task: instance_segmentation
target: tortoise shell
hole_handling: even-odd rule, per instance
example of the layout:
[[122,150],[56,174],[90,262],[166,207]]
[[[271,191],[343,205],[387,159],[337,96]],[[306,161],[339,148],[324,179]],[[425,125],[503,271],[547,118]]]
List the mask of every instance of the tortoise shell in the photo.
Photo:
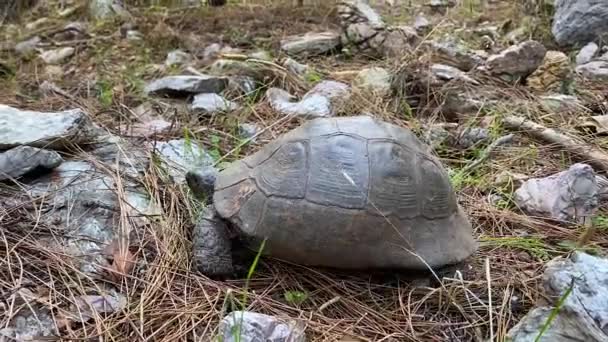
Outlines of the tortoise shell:
[[476,245],[471,233],[471,224],[458,204],[447,173],[438,159],[429,153],[429,149],[409,130],[365,116],[323,118],[311,120],[271,142],[256,153],[234,163],[219,173],[216,180],[213,201],[219,215],[234,224],[244,235],[257,240],[267,238],[265,252],[277,258],[305,265],[355,269],[378,268],[399,268],[420,269],[429,266],[440,266],[460,262],[474,252]]

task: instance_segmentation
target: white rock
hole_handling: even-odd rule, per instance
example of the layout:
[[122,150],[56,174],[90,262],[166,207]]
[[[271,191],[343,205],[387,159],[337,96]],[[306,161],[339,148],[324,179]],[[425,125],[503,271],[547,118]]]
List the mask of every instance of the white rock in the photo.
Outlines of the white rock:
[[15,45],[14,49],[18,54],[25,55],[29,54],[35,51],[37,47],[37,45],[41,42],[41,38],[39,36],[35,36],[25,41],[20,42]]
[[[579,252],[574,252],[572,256],[568,258],[559,257],[551,261],[546,265],[543,280],[546,296],[550,301],[547,306],[542,306],[534,309],[530,312],[515,326],[508,333],[511,342],[565,342],[578,341],[599,342],[608,341],[608,333],[605,326],[608,321],[608,260]],[[537,338],[560,300],[564,300],[554,319],[537,341]],[[565,297],[566,293],[571,288],[569,295]]]
[[302,64],[293,59],[288,57],[283,61],[282,65],[291,72],[292,72],[297,75],[303,76],[304,75],[310,70],[310,68],[307,64]]
[[603,81],[608,80],[608,61],[599,60],[593,61],[576,67],[576,72],[580,74],[586,78],[594,80]]
[[594,170],[587,164],[578,163],[573,165],[569,169],[544,178],[534,178],[525,182],[514,194],[514,200],[521,209],[533,215],[543,216],[563,221],[583,221],[594,214],[598,206],[598,188]]
[[362,69],[357,75],[353,81],[353,87],[365,92],[368,92],[380,96],[385,96],[389,94],[391,85],[391,75],[386,69],[378,67]]
[[340,44],[340,34],[332,31],[326,31],[324,32],[310,32],[303,35],[294,36],[290,36],[281,41],[281,49],[290,55],[309,56],[319,55],[327,53],[337,48]]
[[60,165],[63,161],[62,157],[55,151],[50,151],[28,146],[18,146],[1,153],[0,154],[0,181],[8,179],[17,178],[26,174],[38,168],[52,169]]
[[363,23],[370,26],[373,29],[384,29],[386,26],[381,16],[369,5],[368,1],[362,0],[341,0],[338,5],[338,12],[341,26],[344,28],[351,25],[359,23]]
[[44,51],[46,52],[41,53],[40,57],[48,64],[60,64],[64,62],[74,54],[75,50],[73,47],[65,47],[59,49]]
[[[243,342],[305,342],[306,338],[303,326],[292,320],[283,321],[275,317],[248,311],[234,311],[223,318],[219,326],[219,332],[223,342],[234,342],[238,341]],[[239,336],[235,336],[238,332]]]
[[192,109],[198,111],[204,112],[206,114],[213,114],[221,112],[228,112],[236,110],[239,108],[239,105],[231,101],[227,100],[223,97],[217,94],[213,93],[202,93],[195,96],[192,105]]
[[178,75],[176,76],[169,76],[153,81],[146,86],[144,90],[147,95],[183,95],[203,93],[219,93],[228,85],[228,78],[216,76],[200,76]]
[[130,41],[139,41],[143,40],[143,34],[140,32],[136,30],[127,30],[125,38]]
[[273,109],[286,115],[291,115],[306,118],[326,117],[334,115],[336,108],[344,104],[350,97],[350,87],[344,83],[333,81],[321,81],[298,101],[294,96],[283,90],[278,88],[270,88],[266,93],[266,98],[270,105]]
[[591,61],[598,51],[599,47],[596,43],[592,42],[584,46],[579,52],[576,57],[576,64],[579,65],[585,64]]
[[165,61],[165,65],[171,67],[171,66],[175,66],[182,65],[190,63],[192,59],[191,55],[181,50],[173,50],[168,53]]
[[94,137],[87,137],[83,134],[89,123],[85,113],[79,109],[75,109],[61,112],[46,112],[24,111],[5,105],[0,105],[0,149],[6,149],[21,145],[25,145],[48,148],[60,148],[70,143],[77,144],[86,141],[93,140]]

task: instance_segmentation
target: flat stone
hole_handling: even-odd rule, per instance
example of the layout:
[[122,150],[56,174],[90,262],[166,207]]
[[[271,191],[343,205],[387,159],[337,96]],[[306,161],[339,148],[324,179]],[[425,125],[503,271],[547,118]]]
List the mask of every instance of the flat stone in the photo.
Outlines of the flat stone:
[[378,67],[362,69],[357,75],[353,81],[353,87],[368,93],[380,96],[385,96],[389,94],[391,86],[391,75],[386,69]]
[[542,216],[562,221],[569,221],[574,220],[581,221],[593,215],[598,206],[598,190],[594,170],[587,164],[578,163],[573,165],[569,169],[544,178],[534,178],[527,181],[514,193],[514,200],[521,209],[533,215]]
[[601,0],[556,0],[553,22],[551,30],[556,42],[561,45],[585,44],[602,38],[608,31],[608,2]]
[[275,317],[248,311],[234,311],[223,318],[219,325],[219,334],[222,338],[222,342],[259,342],[263,341],[268,342],[306,342],[306,337],[303,326],[292,320],[282,320]]
[[548,95],[540,96],[540,103],[543,108],[549,112],[559,113],[581,111],[587,110],[586,109],[578,98],[575,96],[560,94],[552,94]]
[[228,112],[236,110],[240,107],[238,104],[228,100],[221,96],[217,94],[213,93],[202,93],[195,96],[192,105],[193,110],[202,112],[206,114],[214,114],[222,112]]
[[594,42],[590,42],[582,48],[579,52],[576,57],[576,64],[579,65],[585,64],[591,61],[599,50],[599,46],[595,43]]
[[453,41],[431,42],[425,44],[432,52],[433,62],[453,66],[464,71],[469,71],[478,66],[483,64],[486,61],[481,57],[462,45]]
[[523,77],[527,76],[536,70],[542,63],[547,52],[544,46],[538,42],[531,40],[510,47],[504,50],[500,53],[489,57],[486,62],[486,67],[489,72],[496,75],[504,74],[515,77]]
[[[564,342],[579,341],[600,342],[608,340],[608,332],[605,325],[608,320],[608,260],[576,251],[569,257],[559,257],[547,263],[543,276],[543,287],[547,293],[544,297],[549,299],[548,303],[532,310],[516,325],[508,332],[508,336],[512,342]],[[544,330],[546,324],[552,315],[559,301],[563,301],[549,326]],[[543,329],[542,337],[537,339]]]
[[434,76],[440,80],[446,81],[459,80],[476,85],[480,83],[469,76],[463,71],[455,67],[447,65],[441,64],[432,64],[431,67],[431,71]]
[[50,64],[60,64],[64,62],[68,59],[75,53],[75,49],[72,47],[66,47],[53,50],[49,50],[44,52],[39,56],[43,59],[45,63]]
[[307,56],[321,55],[337,49],[340,44],[340,34],[332,31],[326,31],[324,32],[310,32],[303,35],[291,36],[281,41],[281,49],[290,55]]
[[76,144],[93,140],[94,137],[89,137],[85,136],[84,131],[90,124],[84,112],[78,109],[71,110],[60,112],[41,112],[20,110],[6,105],[0,105],[0,149],[8,149],[17,146],[24,145],[48,148],[61,148],[71,143]]
[[58,166],[63,162],[63,158],[55,151],[50,151],[28,146],[18,146],[1,153],[0,154],[0,181],[18,178],[38,168],[52,169]]
[[459,133],[456,140],[456,144],[460,147],[465,148],[469,148],[475,145],[480,142],[484,141],[488,139],[490,135],[488,129],[480,127],[466,127]]
[[169,76],[153,81],[146,86],[144,91],[148,95],[159,95],[180,96],[204,93],[219,93],[228,85],[228,78],[216,76],[202,76],[178,75],[176,76]]
[[576,72],[580,74],[584,77],[590,79],[598,81],[604,81],[608,80],[608,61],[599,60],[597,61],[593,61],[576,67]]

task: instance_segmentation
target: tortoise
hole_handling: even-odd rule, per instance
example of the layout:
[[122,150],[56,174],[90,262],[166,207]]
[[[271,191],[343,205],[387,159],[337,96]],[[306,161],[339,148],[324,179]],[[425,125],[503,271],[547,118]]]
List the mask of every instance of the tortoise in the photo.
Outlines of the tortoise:
[[472,235],[471,223],[459,204],[446,171],[427,145],[423,144],[410,130],[364,115],[313,119],[271,141],[255,153],[230,164],[215,177],[204,169],[189,170],[186,175],[187,184],[194,194],[212,196],[212,201],[197,224],[193,235],[194,263],[200,272],[209,276],[226,276],[234,271],[231,253],[231,242],[236,237],[258,246],[264,241],[264,254],[296,264],[347,270],[384,269],[421,270],[459,264],[476,251],[478,245]]

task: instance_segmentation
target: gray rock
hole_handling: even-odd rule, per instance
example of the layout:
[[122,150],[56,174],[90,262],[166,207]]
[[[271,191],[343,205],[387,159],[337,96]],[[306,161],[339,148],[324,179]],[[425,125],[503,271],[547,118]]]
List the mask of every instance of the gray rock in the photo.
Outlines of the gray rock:
[[284,90],[276,88],[269,89],[266,94],[267,99],[273,109],[286,115],[291,115],[306,118],[326,117],[335,115],[335,108],[341,105],[350,98],[350,87],[346,84],[334,81],[322,81],[305,94],[299,102],[295,102],[296,98]]
[[545,95],[540,97],[540,103],[543,108],[549,112],[561,113],[566,112],[580,111],[585,109],[581,101],[575,96],[560,94],[552,94],[550,95]]
[[[147,217],[161,214],[159,210],[150,200],[145,189],[137,182],[131,181],[132,177],[141,177],[148,164],[147,153],[131,145],[106,144],[90,152],[97,162],[81,161],[66,161],[54,169],[52,173],[41,177],[26,188],[28,195],[25,200],[30,202],[32,198],[44,197],[44,216],[40,217],[43,223],[61,227],[65,234],[60,237],[54,236],[45,239],[47,244],[67,255],[74,256],[82,272],[101,274],[104,268],[111,267],[106,258],[101,252],[114,238],[115,225],[124,209],[132,224],[149,224]],[[126,176],[118,183],[116,179],[116,172]],[[114,172],[114,166],[119,168]]]
[[485,62],[483,58],[473,52],[461,44],[453,41],[448,41],[436,42],[432,41],[425,44],[432,52],[433,61],[437,63],[453,66],[464,71],[469,71]]
[[255,79],[249,76],[231,76],[229,80],[226,90],[229,93],[233,93],[237,95],[242,95],[246,96],[253,95],[257,89],[257,84]]
[[173,66],[177,66],[187,64],[191,62],[193,57],[189,54],[181,50],[173,50],[168,53],[165,61],[165,65],[170,67]]
[[39,36],[35,36],[27,40],[17,43],[14,48],[15,52],[21,55],[27,55],[32,53],[35,52],[38,44],[41,43],[41,39]]
[[514,193],[514,200],[521,209],[533,215],[543,216],[562,221],[569,221],[573,220],[582,221],[593,215],[598,206],[598,188],[594,171],[588,164],[577,163],[572,165],[569,169],[544,178],[534,178],[527,181]]
[[58,48],[60,49],[49,50],[41,53],[40,57],[44,60],[45,63],[53,65],[56,64],[60,64],[64,62],[68,59],[75,53],[75,48],[71,47]]
[[236,110],[239,108],[239,105],[231,101],[230,101],[219,95],[214,93],[200,93],[202,94],[197,94],[194,98],[192,105],[193,110],[202,112],[206,114],[214,114],[224,112],[228,112]]
[[357,75],[353,81],[353,87],[368,93],[380,96],[384,96],[389,94],[391,86],[391,75],[386,69],[378,67],[362,69]]
[[317,94],[310,95],[298,102],[296,102],[297,98],[286,91],[278,88],[269,88],[266,93],[266,97],[270,105],[273,109],[286,115],[297,116],[305,118],[326,117],[331,115],[331,103],[327,97]]
[[109,19],[113,17],[117,17],[127,18],[130,16],[123,6],[123,1],[115,0],[93,0],[89,2],[89,12],[93,18],[101,20],[105,19]]
[[70,143],[76,144],[92,140],[96,137],[89,137],[85,136],[86,129],[93,127],[85,113],[78,109],[52,113],[29,111],[24,111],[5,105],[0,105],[0,149],[8,149],[17,146],[24,145],[48,148],[61,148]]
[[303,327],[293,320],[283,321],[275,317],[248,311],[234,311],[223,318],[219,326],[219,334],[224,342],[234,342],[238,341],[245,342],[305,342],[306,338]]
[[430,0],[428,4],[431,8],[440,8],[453,7],[456,5],[456,1],[454,0]]
[[358,24],[363,23],[369,26],[373,29],[382,29],[386,27],[386,25],[380,15],[369,5],[367,1],[361,0],[343,0],[338,3],[337,11],[338,12],[340,23],[343,29],[354,24]]
[[461,131],[457,138],[456,143],[459,147],[467,148],[471,147],[480,142],[489,139],[489,132],[486,128],[478,127],[467,127]]
[[415,19],[413,26],[415,30],[419,33],[424,33],[428,31],[430,29],[431,25],[430,21],[425,17],[421,14],[418,14]]
[[332,31],[327,31],[323,32],[310,32],[303,35],[294,36],[290,36],[281,41],[281,49],[289,55],[308,56],[321,55],[337,49],[340,45],[340,34]]
[[547,51],[545,47],[537,41],[529,40],[510,47],[495,55],[490,56],[487,60],[485,66],[487,70],[496,75],[507,75],[513,77],[523,77],[527,76],[536,70],[542,63]]
[[600,39],[604,38],[608,30],[608,2],[601,0],[556,0],[552,29],[553,34],[556,42],[561,45],[583,44]]
[[56,323],[50,311],[39,304],[35,303],[28,303],[13,317],[8,325],[8,327],[0,330],[0,340],[8,339],[18,341],[40,341],[41,337],[53,338],[59,335],[56,329]]
[[60,165],[63,161],[62,157],[57,152],[45,150],[28,146],[18,146],[4,152],[0,153],[0,181],[13,178],[17,178],[26,174],[38,168],[52,169]]
[[178,184],[185,184],[185,175],[188,170],[207,167],[213,165],[214,161],[210,154],[206,150],[199,146],[194,142],[189,142],[184,139],[178,139],[165,142],[155,142],[154,148],[161,158],[165,169],[174,182]]
[[291,58],[286,58],[282,63],[282,64],[286,69],[295,74],[298,75],[302,76],[306,74],[310,69],[309,65],[303,64],[302,64]]
[[451,139],[451,135],[449,131],[441,124],[433,124],[426,128],[423,136],[423,140],[431,147],[434,149],[437,149],[444,145],[449,143]]
[[599,46],[595,43],[594,42],[590,42],[582,48],[579,52],[576,57],[576,64],[579,65],[585,64],[591,61],[598,51],[599,50]]
[[590,79],[599,81],[603,81],[608,80],[608,61],[599,60],[597,61],[592,61],[588,63],[581,65],[577,66],[575,70],[584,77]]
[[[549,262],[546,266],[542,281],[549,301],[547,305],[538,307],[529,312],[523,319],[507,333],[513,342],[563,342],[580,341],[599,342],[608,340],[608,332],[605,325],[608,320],[608,260],[579,252],[574,252],[569,258],[559,257]],[[557,314],[540,339],[537,338],[551,315],[559,300],[564,300]],[[565,298],[566,292],[571,289],[569,295]]]
[[434,76],[435,77],[440,80],[445,81],[459,80],[476,85],[480,83],[469,76],[461,70],[455,67],[447,65],[441,64],[432,64],[431,67],[431,71]]
[[169,76],[153,81],[146,86],[144,90],[147,95],[159,95],[180,96],[204,93],[219,93],[224,90],[228,83],[228,78],[216,76],[202,76],[178,75],[176,76]]
[[255,138],[252,138],[258,133],[259,129],[259,126],[255,124],[249,123],[243,123],[238,126],[239,136],[244,139],[253,139],[250,141],[255,141]]

